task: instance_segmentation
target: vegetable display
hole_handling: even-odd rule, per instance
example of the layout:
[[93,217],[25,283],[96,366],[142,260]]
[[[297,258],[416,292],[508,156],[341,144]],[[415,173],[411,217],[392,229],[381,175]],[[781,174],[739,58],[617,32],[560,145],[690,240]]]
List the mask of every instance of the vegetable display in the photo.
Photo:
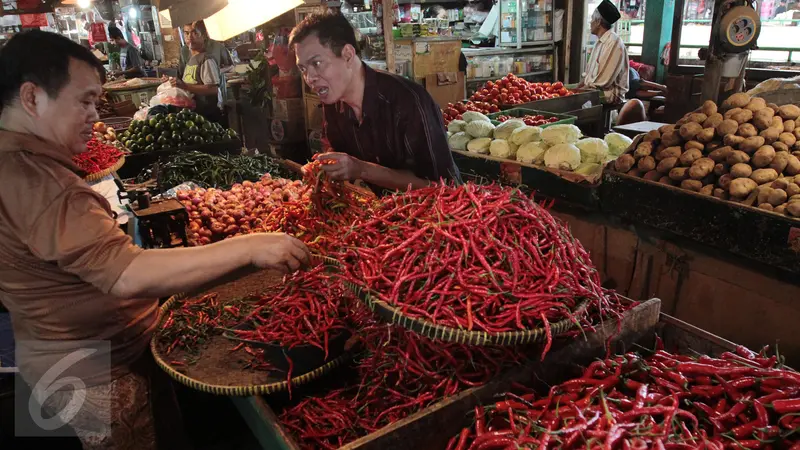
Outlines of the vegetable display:
[[515,119],[522,120],[525,125],[532,126],[547,125],[545,124],[556,122],[559,120],[557,117],[546,117],[543,115],[525,115],[521,117],[517,117],[501,115],[494,119],[500,122],[505,122],[509,120]]
[[165,149],[182,149],[187,147],[219,142],[238,138],[237,134],[231,129],[226,130],[220,124],[206,120],[203,116],[188,109],[182,109],[178,113],[158,114],[146,120],[135,120],[122,135],[121,142],[134,153],[149,152]]
[[659,350],[646,358],[632,352],[597,361],[587,367],[582,376],[552,387],[546,396],[539,396],[532,391],[506,394],[504,399],[490,405],[475,407],[475,424],[450,440],[447,450],[502,448],[576,449],[591,448],[620,449],[741,449],[800,448],[800,374],[783,368],[775,357],[767,357],[765,353],[755,354],[739,346],[735,352],[725,352],[718,359],[707,356],[691,357]]
[[92,134],[94,138],[101,143],[115,147],[121,150],[126,150],[126,149],[122,142],[118,140],[116,131],[113,127],[107,126],[103,121],[94,123],[92,130]]
[[211,187],[223,189],[229,188],[235,184],[247,181],[258,181],[265,173],[277,178],[290,178],[293,174],[284,168],[273,158],[267,155],[258,155],[254,156],[225,154],[214,155],[193,151],[185,153],[176,154],[165,163],[157,165],[157,174],[150,168],[143,170],[138,179],[147,180],[156,175],[161,186],[174,187],[188,180],[200,186],[207,188]]
[[565,88],[562,82],[556,82],[552,83],[548,82],[541,83],[537,82],[530,82],[513,74],[509,73],[504,77],[495,81],[487,81],[483,88],[474,93],[469,99],[473,101],[487,102],[494,105],[517,105],[534,101],[571,95],[571,91]]
[[793,105],[776,106],[741,92],[730,96],[719,108],[713,101],[706,101],[700,109],[686,115],[674,125],[667,125],[648,133],[631,153],[625,154],[616,160],[614,167],[616,171],[747,205],[800,218],[800,127],[795,126],[800,114],[800,107]]
[[[518,190],[468,183],[460,187],[434,186],[383,198],[376,204],[367,219],[357,223],[341,237],[343,249],[340,259],[346,261],[353,282],[368,288],[382,300],[398,308],[404,314],[440,325],[465,330],[495,333],[544,327],[548,330],[552,322],[569,318],[591,328],[590,314],[605,316],[614,313],[619,302],[617,295],[601,287],[599,276],[583,246],[571,236],[567,228],[536,203]],[[588,302],[590,315],[577,311],[581,302]]]
[[93,137],[87,144],[87,151],[73,156],[72,160],[81,170],[90,175],[101,172],[115,165],[125,155],[120,149],[114,146],[106,144]]

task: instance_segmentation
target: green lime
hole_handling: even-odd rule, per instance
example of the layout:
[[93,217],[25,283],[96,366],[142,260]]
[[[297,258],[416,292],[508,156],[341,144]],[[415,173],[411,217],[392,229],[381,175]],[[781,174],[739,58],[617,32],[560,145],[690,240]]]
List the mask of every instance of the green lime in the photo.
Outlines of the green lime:
[[181,133],[178,131],[173,131],[172,135],[172,139],[173,141],[178,142],[182,140]]
[[138,145],[143,147],[147,144],[146,143],[145,139],[141,138],[139,138],[136,142]]
[[155,137],[151,134],[150,134],[145,137],[145,141],[148,143],[151,143],[155,141]]
[[195,126],[195,122],[191,120],[187,120],[185,123],[185,126],[189,128]]
[[195,135],[199,133],[199,131],[200,131],[198,127],[194,125],[192,125],[188,127],[188,131],[192,134]]
[[199,124],[202,124],[206,122],[206,120],[203,116],[199,115],[196,115],[195,121]]
[[158,121],[154,118],[150,118],[148,122],[149,126],[154,127]]
[[190,142],[192,138],[193,135],[188,131],[183,131],[181,135],[183,139],[181,140],[188,142]]
[[166,135],[161,135],[157,140],[158,143],[162,145],[164,145],[168,143],[168,139]]
[[154,118],[158,121],[160,121],[164,120],[164,114],[160,113],[159,113],[154,116]]
[[144,148],[145,153],[146,152],[153,152],[155,150],[153,145],[151,143]]
[[153,134],[152,133],[153,129],[149,126],[144,126],[142,129],[142,133],[145,135]]
[[196,135],[194,136],[193,137],[193,142],[197,144],[202,144],[205,142],[202,136]]
[[176,122],[177,118],[177,117],[174,113],[170,113],[166,118],[167,122],[171,124]]
[[128,130],[127,130],[123,133],[123,137],[127,138],[131,136],[131,132]]
[[180,130],[181,127],[180,126],[177,122],[173,122],[171,123],[170,124],[170,128],[172,131],[176,131]]

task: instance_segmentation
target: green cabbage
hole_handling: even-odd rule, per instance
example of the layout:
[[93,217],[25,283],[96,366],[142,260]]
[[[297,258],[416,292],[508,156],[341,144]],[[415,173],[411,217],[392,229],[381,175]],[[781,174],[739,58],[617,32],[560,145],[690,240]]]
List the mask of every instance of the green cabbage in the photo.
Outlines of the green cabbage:
[[471,152],[482,154],[489,153],[490,146],[493,139],[486,137],[488,138],[482,138],[472,139],[467,145],[467,150]]
[[457,132],[451,136],[448,140],[449,146],[454,149],[461,150],[466,150],[467,144],[472,138],[464,132]]
[[537,141],[541,140],[541,135],[542,129],[538,127],[525,126],[525,127],[516,128],[512,133],[510,138],[511,142],[512,142],[518,145],[522,145],[530,142]]
[[542,141],[536,141],[532,142],[526,143],[519,147],[516,156],[517,161],[529,164],[534,164],[541,163],[548,146]]
[[466,133],[475,138],[492,137],[495,127],[491,122],[481,121],[472,121],[467,124],[465,128]]
[[541,134],[542,139],[549,145],[568,144],[573,144],[579,140],[582,134],[580,130],[577,126],[569,124],[559,124],[550,126],[544,129]]
[[511,137],[512,132],[521,127],[526,127],[523,121],[517,119],[513,119],[502,123],[495,128],[494,135],[495,139],[500,139],[507,140]]
[[544,159],[545,165],[550,168],[554,168],[564,170],[575,170],[581,163],[581,152],[575,145],[569,144],[559,144],[551,147],[545,152]]
[[608,154],[608,146],[603,139],[595,138],[585,138],[576,142],[575,146],[579,148],[582,162],[587,163],[604,163]]
[[620,156],[632,143],[632,139],[626,136],[619,133],[609,133],[605,135],[604,139],[608,146],[609,154],[614,157]]

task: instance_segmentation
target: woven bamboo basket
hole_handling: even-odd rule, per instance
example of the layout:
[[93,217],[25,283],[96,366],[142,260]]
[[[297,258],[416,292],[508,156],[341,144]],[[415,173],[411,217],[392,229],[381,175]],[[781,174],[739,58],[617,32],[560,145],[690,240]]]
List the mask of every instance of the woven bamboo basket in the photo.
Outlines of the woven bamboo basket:
[[125,157],[123,155],[115,164],[110,167],[99,172],[87,175],[84,180],[88,182],[93,182],[98,181],[118,170],[124,165],[125,161]]

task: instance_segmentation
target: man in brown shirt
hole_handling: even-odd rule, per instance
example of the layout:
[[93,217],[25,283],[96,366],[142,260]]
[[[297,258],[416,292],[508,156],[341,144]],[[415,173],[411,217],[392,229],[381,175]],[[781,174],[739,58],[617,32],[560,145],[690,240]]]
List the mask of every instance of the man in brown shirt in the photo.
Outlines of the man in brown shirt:
[[[156,448],[154,442],[132,442],[136,433],[146,437],[154,425],[148,406],[113,398],[124,394],[147,402],[147,379],[132,375],[133,369],[147,354],[147,347],[157,320],[157,298],[193,289],[242,267],[253,266],[291,272],[308,263],[308,249],[299,241],[283,233],[249,235],[202,247],[143,251],[115,225],[108,202],[85,183],[70,158],[86,150],[93,123],[98,120],[95,104],[102,91],[103,66],[88,50],[60,35],[36,30],[17,34],[0,51],[0,181],[0,301],[9,310],[16,341],[24,351],[16,356],[22,377],[32,386],[61,358],[81,348],[81,340],[109,341],[111,351],[94,353],[65,373],[76,376],[86,385],[88,409],[96,392],[109,395],[117,410],[112,411],[111,433],[101,436],[79,433],[85,448]],[[110,358],[111,370],[97,371]]]

